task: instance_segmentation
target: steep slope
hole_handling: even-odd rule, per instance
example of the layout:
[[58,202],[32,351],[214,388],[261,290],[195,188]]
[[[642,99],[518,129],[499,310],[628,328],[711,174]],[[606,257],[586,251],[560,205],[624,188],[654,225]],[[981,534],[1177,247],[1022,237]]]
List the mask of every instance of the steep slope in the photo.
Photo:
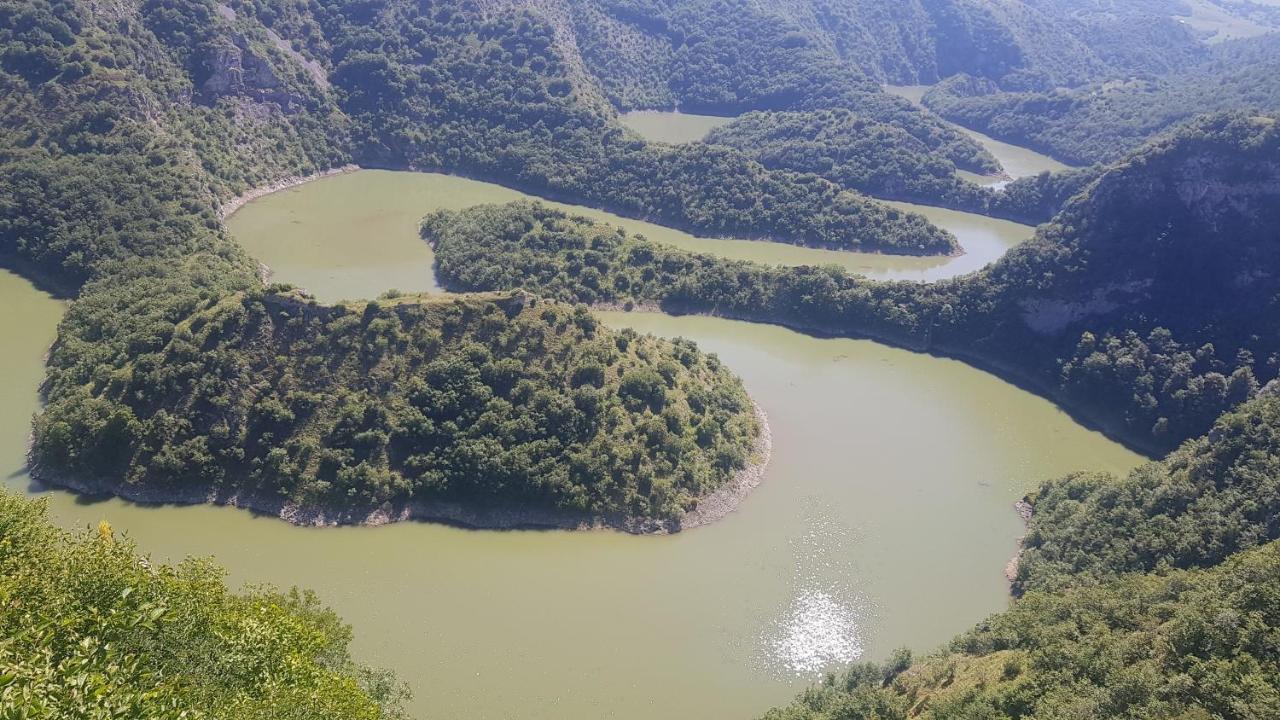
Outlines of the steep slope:
[[1009,142],[1035,148],[1067,162],[1079,164],[1114,161],[1171,126],[1204,113],[1232,110],[1249,110],[1271,114],[1280,108],[1280,34],[1215,46],[1204,60],[1166,75],[1125,74],[1079,88],[1005,93],[995,83],[965,75],[949,79],[924,96],[925,105],[951,120]]

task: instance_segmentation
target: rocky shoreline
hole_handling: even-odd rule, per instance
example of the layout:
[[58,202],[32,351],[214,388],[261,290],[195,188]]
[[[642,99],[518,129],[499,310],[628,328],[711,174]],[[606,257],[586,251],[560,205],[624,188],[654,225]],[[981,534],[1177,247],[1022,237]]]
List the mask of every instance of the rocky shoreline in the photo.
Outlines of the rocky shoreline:
[[514,506],[498,507],[473,507],[460,502],[442,501],[413,502],[396,506],[387,503],[376,509],[353,512],[299,505],[276,497],[238,490],[156,488],[132,485],[119,480],[48,477],[34,461],[30,466],[31,477],[42,485],[63,487],[90,496],[111,495],[144,505],[185,505],[208,504],[230,506],[277,517],[294,525],[316,527],[348,525],[377,526],[408,520],[436,522],[476,529],[517,529],[616,530],[639,535],[669,534],[709,524],[726,516],[762,481],[772,453],[772,436],[767,416],[758,404],[752,403],[761,429],[752,449],[749,464],[718,489],[700,500],[694,509],[673,520],[664,520],[617,515],[593,515],[543,508]]
[[1024,533],[1017,538],[1017,550],[1013,556],[1006,565],[1003,575],[1010,584],[1014,583],[1017,579],[1023,542],[1028,527],[1034,512],[1034,507],[1026,497],[1014,503],[1013,507],[1019,516],[1023,524]]
[[262,197],[291,188],[296,187],[321,178],[350,173],[361,169],[359,165],[350,164],[310,174],[285,177],[263,186],[253,188],[240,195],[224,202],[220,205],[219,212],[220,218],[224,221],[237,211],[249,203]]

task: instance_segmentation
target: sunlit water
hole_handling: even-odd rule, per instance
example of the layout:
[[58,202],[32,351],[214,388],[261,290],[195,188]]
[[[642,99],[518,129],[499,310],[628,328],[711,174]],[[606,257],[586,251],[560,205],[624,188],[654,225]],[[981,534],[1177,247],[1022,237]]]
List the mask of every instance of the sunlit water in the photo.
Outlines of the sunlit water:
[[[413,522],[382,528],[304,529],[227,507],[150,508],[47,491],[55,518],[66,527],[83,528],[105,518],[159,560],[211,554],[228,568],[232,584],[267,582],[312,587],[354,626],[359,659],[395,669],[414,688],[418,717],[570,719],[748,718],[789,699],[797,689],[851,660],[882,658],[899,645],[927,651],[1008,602],[1002,570],[1021,528],[1010,503],[1043,478],[1080,468],[1126,469],[1140,458],[1074,423],[1051,404],[963,364],[853,340],[812,338],[779,328],[700,317],[605,313],[607,324],[695,339],[739,374],[770,416],[776,449],[764,482],[732,515],[714,525],[669,537],[633,537],[611,532],[482,532]],[[9,341],[0,414],[0,449],[9,487],[35,492],[20,467],[43,360],[62,307],[11,274],[0,274],[0,299],[13,311],[0,316],[0,330]],[[371,256],[393,239],[365,234],[351,237]],[[335,218],[302,220],[301,234],[319,237]],[[377,295],[376,267],[363,288],[341,282],[345,294]],[[241,236],[253,248],[270,239]],[[296,271],[287,262],[276,268],[283,277]]]

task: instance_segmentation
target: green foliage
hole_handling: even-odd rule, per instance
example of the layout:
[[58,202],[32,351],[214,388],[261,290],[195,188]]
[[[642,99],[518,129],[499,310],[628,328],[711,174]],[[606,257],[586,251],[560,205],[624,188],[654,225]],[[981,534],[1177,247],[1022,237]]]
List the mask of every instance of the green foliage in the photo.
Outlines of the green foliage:
[[666,519],[677,517],[741,468],[759,429],[740,381],[690,344],[609,331],[583,310],[521,299],[430,299],[407,297],[355,307],[324,307],[292,293],[258,292],[224,298],[165,328],[143,352],[134,351],[113,372],[82,377],[75,365],[55,372],[48,409],[36,422],[34,456],[45,475],[113,479],[174,498],[240,491],[356,519],[385,502],[402,505],[412,500],[463,500],[490,506],[530,505],[582,513]]
[[387,676],[356,665],[348,655],[351,632],[311,594],[260,589],[237,595],[227,590],[221,569],[206,561],[189,560],[175,567],[152,564],[103,522],[96,533],[66,534],[50,525],[44,504],[0,492],[0,637],[0,716],[19,718],[153,718],[159,720],[281,718],[398,718],[407,690]]
[[814,112],[749,113],[712,132],[705,141],[730,146],[754,154],[767,167],[818,174],[843,186],[881,197],[926,199],[963,191],[962,182],[955,175],[956,167],[977,172],[999,172],[999,164],[974,141],[953,128],[918,137],[898,126],[877,121],[846,109]]
[[1101,167],[1042,174],[1013,181],[998,190],[981,187],[958,176],[957,169],[990,174],[1001,172],[998,163],[977,143],[953,128],[882,122],[844,109],[812,112],[749,113],[707,135],[706,142],[734,147],[755,157],[767,168],[814,174],[847,188],[882,198],[913,201],[1036,224],[1048,221],[1075,195],[1101,174]]
[[[1241,116],[1207,119],[1108,168],[1024,180],[995,195],[952,184],[955,166],[986,168],[986,159],[935,117],[879,91],[873,78],[921,80],[968,72],[929,98],[945,114],[1073,159],[1111,157],[1197,110],[1227,106],[1272,110],[1272,39],[1206,51],[1154,1],[785,3],[765,8],[743,2],[641,0],[551,3],[550,22],[525,9],[405,0],[158,0],[104,5],[41,0],[0,4],[0,256],[79,295],[59,330],[33,450],[40,472],[101,486],[201,499],[240,492],[355,516],[382,505],[438,498],[668,519],[741,468],[756,427],[740,382],[690,344],[607,331],[583,308],[523,297],[437,300],[391,295],[365,306],[322,307],[285,288],[263,289],[254,265],[219,229],[218,203],[250,187],[348,162],[453,170],[714,235],[765,236],[824,247],[935,254],[956,248],[945,232],[848,191],[899,192],[1010,217],[1044,219],[1074,197],[1054,223],[988,271],[933,286],[870,282],[830,268],[770,268],[680,252],[536,206],[521,205],[436,215],[426,222],[446,283],[463,289],[525,289],[570,302],[639,302],[858,335],[977,358],[1031,379],[1127,437],[1165,447],[1198,434],[1277,372],[1277,133],[1274,120]],[[1276,715],[1277,551],[1274,539],[1277,402],[1268,396],[1224,417],[1210,434],[1121,480],[1077,475],[1044,486],[1018,578],[1024,598],[932,659],[856,667],[770,717],[1267,717]],[[96,540],[59,535],[30,504],[0,497],[0,702],[40,717],[394,717],[396,685],[350,664],[346,629],[305,595],[229,594],[209,564],[154,568],[102,527]],[[604,97],[619,105],[762,112],[723,132],[724,146],[651,147],[620,129]],[[1062,92],[1050,88],[1138,74],[1140,79]]]
[[1204,60],[1169,75],[1125,77],[1071,89],[1048,89],[1020,92],[1002,92],[992,83],[960,75],[941,84],[925,96],[925,104],[947,118],[1007,141],[1037,149],[1065,161],[1080,164],[1114,161],[1170,127],[1204,113],[1246,110],[1272,114],[1280,109],[1280,40],[1274,35],[1219,45]]
[[1280,538],[1280,528],[1275,521],[1280,509],[1280,397],[1272,395],[1254,401],[1222,416],[1208,435],[1190,441],[1162,461],[1139,468],[1123,479],[1088,473],[1073,475],[1044,484],[1033,497],[1035,512],[1026,537],[1015,588],[1018,592],[1099,581],[1121,573],[1217,565],[1230,555]]

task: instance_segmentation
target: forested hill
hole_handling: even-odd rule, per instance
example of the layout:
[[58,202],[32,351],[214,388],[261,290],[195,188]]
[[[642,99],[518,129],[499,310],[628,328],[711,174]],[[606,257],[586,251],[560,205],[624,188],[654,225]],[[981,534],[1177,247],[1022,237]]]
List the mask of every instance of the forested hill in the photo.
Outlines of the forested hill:
[[950,305],[955,321],[934,323],[933,341],[1023,364],[1029,349],[1039,348],[1041,371],[1054,380],[1071,401],[1120,420],[1125,431],[1166,445],[1202,433],[1223,409],[1251,395],[1258,379],[1274,379],[1280,367],[1280,254],[1280,128],[1274,118],[1237,115],[1205,119],[1134,154],[1108,172],[1029,243],[1015,250],[985,273],[936,288],[931,302],[938,313]]
[[532,524],[540,511],[586,524],[596,518],[640,531],[673,522],[746,465],[760,427],[740,381],[692,345],[606,329],[584,309],[514,297],[404,297],[350,306],[324,307],[302,295],[279,290],[232,295],[178,323],[163,347],[120,368],[112,378],[84,383],[85,364],[66,363],[72,353],[58,354],[49,380],[52,403],[36,422],[33,455],[38,475],[55,482],[152,501],[233,502],[306,523],[361,522],[375,516],[390,520],[409,509],[452,500],[478,510],[519,508]]
[[1113,161],[1171,126],[1203,113],[1231,110],[1249,110],[1272,114],[1280,109],[1280,35],[1273,35],[1217,45],[1195,64],[1164,75],[1120,74],[1081,87],[1005,92],[988,80],[962,75],[947,80],[925,96],[925,105],[950,119],[1002,139],[1041,150],[1064,161],[1079,164]]
[[909,346],[975,358],[1032,381],[1117,434],[1146,447],[1167,448],[1205,431],[1219,414],[1256,393],[1260,383],[1276,377],[1280,350],[1280,276],[1280,249],[1275,230],[1280,214],[1280,132],[1274,119],[1243,116],[1210,118],[1136,154],[1109,170],[1050,224],[986,271],[931,285],[874,282],[822,268],[772,268],[677,251],[538,207],[492,208],[432,216],[423,231],[436,244],[441,280],[466,290],[523,288],[561,298],[592,302],[658,302],[673,310],[709,312],[829,332],[876,336]]
[[986,78],[1009,90],[1035,90],[1075,85],[1110,76],[1170,72],[1198,59],[1206,51],[1197,34],[1174,16],[1190,9],[1177,3],[1058,0],[979,2],[948,0],[870,0],[840,4],[825,0],[787,0],[767,3],[733,0],[496,0],[490,5],[531,7],[555,22],[557,42],[600,87],[607,98],[622,108],[681,107],[725,113],[751,109],[777,109],[798,99],[794,91],[842,65],[870,83],[927,84],[960,72]]

